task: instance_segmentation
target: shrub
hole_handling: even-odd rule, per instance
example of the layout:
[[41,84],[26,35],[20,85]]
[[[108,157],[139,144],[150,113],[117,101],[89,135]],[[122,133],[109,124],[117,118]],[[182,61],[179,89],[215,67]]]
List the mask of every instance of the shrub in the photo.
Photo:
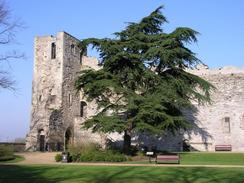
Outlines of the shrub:
[[101,151],[103,150],[99,150],[97,151],[82,153],[80,156],[79,161],[84,162],[90,162],[88,161],[97,162],[122,162],[127,160],[125,156],[122,154],[116,152],[108,151],[110,150]]
[[99,150],[99,148],[98,144],[92,143],[78,143],[80,144],[69,145],[68,150],[68,152],[70,156],[71,161],[75,162],[76,161],[81,161],[79,160],[83,158],[80,157],[82,153],[84,155],[86,156],[90,156],[85,154],[91,154],[89,153],[95,152]]
[[11,160],[15,159],[13,148],[12,146],[6,145],[0,145],[0,161],[4,161]]
[[60,162],[62,159],[62,155],[60,154],[56,154],[55,156],[55,160],[56,162]]
[[116,151],[110,150],[106,150],[99,148],[99,146],[97,144],[93,143],[85,143],[81,144],[78,144],[69,146],[68,151],[71,157],[71,161],[76,162],[120,162],[128,160],[124,157],[126,156]]

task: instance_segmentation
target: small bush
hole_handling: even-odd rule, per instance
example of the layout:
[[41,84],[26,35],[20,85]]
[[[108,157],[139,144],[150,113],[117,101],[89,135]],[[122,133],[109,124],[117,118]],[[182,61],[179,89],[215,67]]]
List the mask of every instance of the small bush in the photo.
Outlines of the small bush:
[[13,148],[12,146],[4,145],[0,145],[0,161],[6,161],[15,159]]
[[55,156],[55,160],[56,162],[60,162],[62,159],[62,155],[60,154],[56,154]]

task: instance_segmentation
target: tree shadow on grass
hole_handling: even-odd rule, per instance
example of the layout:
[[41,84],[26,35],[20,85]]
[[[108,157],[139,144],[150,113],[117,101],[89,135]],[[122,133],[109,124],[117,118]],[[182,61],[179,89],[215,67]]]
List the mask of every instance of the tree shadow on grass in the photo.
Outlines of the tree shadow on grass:
[[195,168],[173,167],[123,167],[101,166],[29,166],[4,165],[0,165],[0,183],[56,183],[60,182],[65,183],[82,183],[86,182],[89,183],[122,183],[126,182],[131,183],[144,183],[148,182],[153,183],[163,183],[161,182],[170,183],[240,183],[244,182],[244,169],[216,168]]
[[55,183],[56,181],[43,176],[42,175],[43,171],[48,171],[48,168],[44,168],[24,166],[8,165],[0,165],[0,183],[32,183]]
[[165,177],[164,181],[166,182],[185,183],[243,183],[244,181],[244,170],[232,168],[233,169],[227,168],[185,168],[181,167],[183,168],[175,168],[174,172],[175,176],[169,176]]

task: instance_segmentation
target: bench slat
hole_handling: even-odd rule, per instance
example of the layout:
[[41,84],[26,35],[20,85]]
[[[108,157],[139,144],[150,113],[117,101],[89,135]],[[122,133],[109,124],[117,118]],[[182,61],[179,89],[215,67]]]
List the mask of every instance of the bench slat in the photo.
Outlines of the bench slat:
[[156,163],[163,162],[161,163],[166,162],[164,163],[168,162],[171,162],[172,163],[176,161],[178,164],[180,162],[180,158],[179,155],[157,155],[156,158]]
[[215,151],[231,151],[232,150],[232,146],[230,145],[216,145],[215,147]]

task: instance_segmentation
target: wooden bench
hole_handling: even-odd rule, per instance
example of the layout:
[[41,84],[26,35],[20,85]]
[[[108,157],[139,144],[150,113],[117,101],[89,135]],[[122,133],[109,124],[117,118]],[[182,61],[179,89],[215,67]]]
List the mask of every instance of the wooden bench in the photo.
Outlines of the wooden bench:
[[166,155],[157,155],[156,158],[155,162],[158,163],[178,163],[179,165],[180,161],[180,156],[177,154],[170,154]]
[[232,146],[230,145],[215,145],[215,151],[231,151],[232,150]]

